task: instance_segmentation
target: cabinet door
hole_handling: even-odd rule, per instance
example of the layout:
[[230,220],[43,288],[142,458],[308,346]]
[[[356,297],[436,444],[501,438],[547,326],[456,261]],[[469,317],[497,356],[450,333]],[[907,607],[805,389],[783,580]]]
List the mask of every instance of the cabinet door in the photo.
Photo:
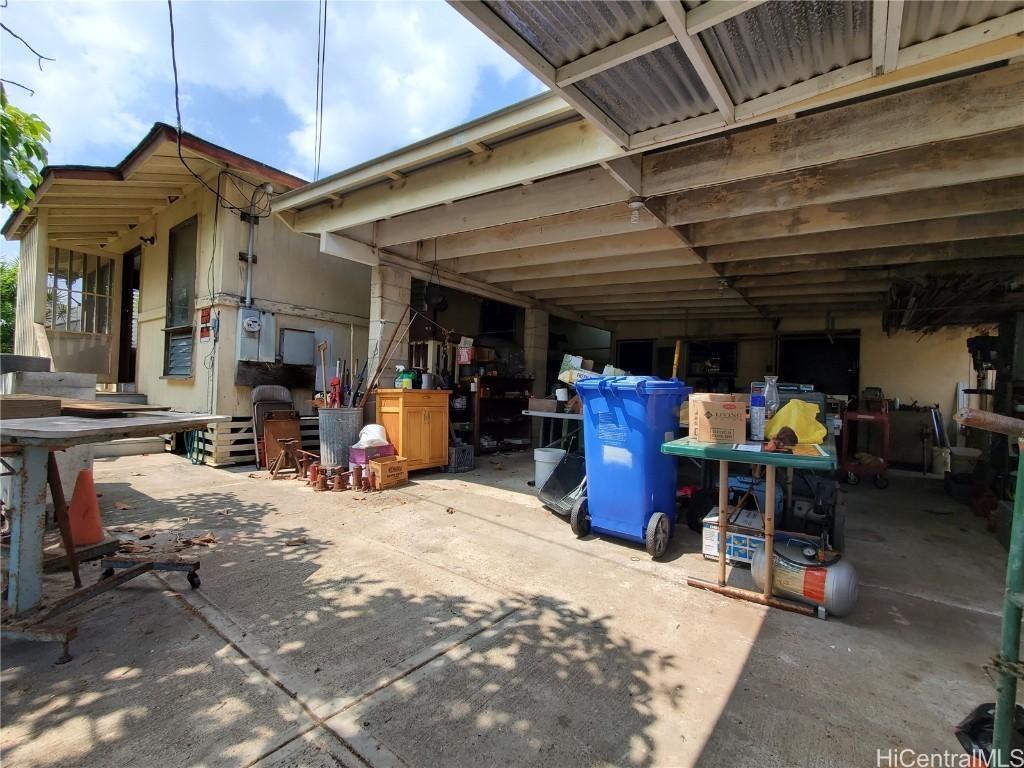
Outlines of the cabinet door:
[[425,410],[427,421],[427,449],[428,459],[431,463],[442,464],[448,464],[448,444],[449,438],[447,424],[447,410],[440,408],[430,408]]
[[403,436],[403,442],[401,447],[402,455],[409,460],[410,465],[425,462],[428,456],[427,439],[428,430],[426,413],[428,409],[421,407],[404,407],[403,412],[404,425]]

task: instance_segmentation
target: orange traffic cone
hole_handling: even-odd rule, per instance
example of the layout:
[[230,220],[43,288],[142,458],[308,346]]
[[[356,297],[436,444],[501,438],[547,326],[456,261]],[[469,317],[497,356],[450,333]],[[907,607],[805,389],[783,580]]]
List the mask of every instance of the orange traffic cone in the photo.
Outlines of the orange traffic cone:
[[79,472],[68,513],[72,537],[75,547],[97,544],[103,541],[105,536],[102,526],[100,511],[94,485],[93,473],[91,469],[84,469]]

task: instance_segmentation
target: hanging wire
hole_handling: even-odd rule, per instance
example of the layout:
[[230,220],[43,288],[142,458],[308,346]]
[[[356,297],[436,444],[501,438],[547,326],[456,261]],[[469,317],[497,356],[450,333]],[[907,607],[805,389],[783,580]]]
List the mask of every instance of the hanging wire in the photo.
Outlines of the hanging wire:
[[316,75],[315,123],[314,148],[314,181],[319,180],[322,154],[324,99],[325,67],[327,40],[327,0],[320,0],[318,10],[317,56]]
[[[180,104],[180,93],[179,78],[176,57],[176,43],[172,0],[167,0],[169,21],[171,58],[174,87],[174,97],[176,117],[176,143],[178,158],[187,171],[204,187],[215,196],[220,206],[239,214],[253,214],[250,208],[237,206],[224,197],[219,190],[221,177],[227,177],[242,196],[247,199],[254,197],[254,193],[245,193],[239,185],[241,183],[254,190],[259,190],[262,185],[253,183],[241,176],[226,169],[221,169],[218,174],[217,188],[213,187],[189,165],[182,151],[182,141],[183,129]],[[256,209],[254,215],[258,218],[264,218],[271,215],[270,196],[264,189],[263,194],[264,198]],[[214,165],[213,161],[207,161]]]

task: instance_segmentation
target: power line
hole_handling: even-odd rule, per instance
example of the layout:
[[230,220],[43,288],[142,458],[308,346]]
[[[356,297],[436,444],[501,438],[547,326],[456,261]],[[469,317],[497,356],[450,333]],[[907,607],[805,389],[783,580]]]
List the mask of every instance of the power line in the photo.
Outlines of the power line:
[[327,40],[327,0],[319,0],[318,7],[318,21],[315,110],[314,145],[314,181],[319,180],[322,152],[324,101],[325,68]]

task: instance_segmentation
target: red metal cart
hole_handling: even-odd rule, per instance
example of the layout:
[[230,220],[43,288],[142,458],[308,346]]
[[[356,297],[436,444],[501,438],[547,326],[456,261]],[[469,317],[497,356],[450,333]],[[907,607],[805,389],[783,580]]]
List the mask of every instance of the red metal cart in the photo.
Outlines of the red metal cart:
[[[845,473],[845,479],[851,484],[858,484],[861,476],[873,476],[873,481],[876,487],[883,489],[888,487],[887,474],[890,462],[891,442],[890,422],[888,413],[881,412],[845,411],[843,418],[843,424],[841,440],[841,471]],[[849,451],[850,431],[850,422],[864,423],[871,425],[878,425],[882,431],[882,440],[879,461],[867,464],[857,461]]]

